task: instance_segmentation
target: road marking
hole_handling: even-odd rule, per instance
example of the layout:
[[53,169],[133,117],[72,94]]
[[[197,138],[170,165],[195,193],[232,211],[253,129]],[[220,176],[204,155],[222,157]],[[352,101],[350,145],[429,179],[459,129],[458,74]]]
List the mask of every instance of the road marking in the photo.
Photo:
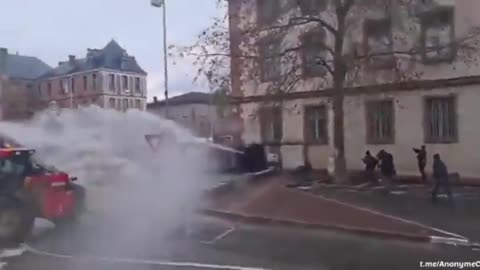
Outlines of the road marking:
[[203,244],[213,244],[218,241],[222,239],[234,231],[236,229],[233,227],[231,227],[211,240],[209,241],[202,241]]
[[308,196],[317,197],[317,196],[322,199],[335,203],[359,210],[389,218],[403,222],[409,224],[415,225],[420,227],[425,228],[441,233],[456,237],[457,238],[463,239],[467,239],[467,238],[461,235],[443,230],[417,222],[410,220],[405,219],[403,218],[390,215],[374,210],[367,208],[354,205],[349,203],[343,202],[338,200],[325,197],[321,195],[315,195],[307,193],[306,193]]
[[[20,256],[27,250],[26,248],[22,246],[23,247],[9,249],[5,249],[0,252],[0,259],[10,258]],[[0,261],[0,270],[5,268],[8,264],[6,262]]]
[[30,252],[36,255],[54,258],[73,260],[83,260],[103,262],[114,263],[137,264],[162,266],[185,267],[189,267],[203,269],[210,269],[233,270],[269,270],[265,268],[246,267],[240,266],[224,265],[208,264],[189,262],[179,262],[156,260],[133,259],[129,258],[114,258],[116,257],[109,258],[105,257],[75,256],[71,255],[48,252],[37,249],[25,244],[26,249]]

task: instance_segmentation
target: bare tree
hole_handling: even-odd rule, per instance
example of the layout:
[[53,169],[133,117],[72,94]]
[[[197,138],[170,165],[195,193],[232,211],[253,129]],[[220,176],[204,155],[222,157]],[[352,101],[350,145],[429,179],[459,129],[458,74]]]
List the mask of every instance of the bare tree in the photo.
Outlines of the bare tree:
[[[319,90],[328,88],[332,90],[332,102],[335,157],[335,176],[340,182],[346,178],[346,167],[344,137],[344,102],[345,90],[351,87],[392,82],[403,82],[413,80],[422,76],[421,69],[415,68],[417,64],[423,65],[429,62],[442,61],[446,62],[461,61],[466,64],[477,62],[475,54],[478,48],[478,29],[474,27],[460,37],[455,37],[452,23],[453,13],[451,8],[435,5],[434,1],[398,0],[291,0],[277,1],[276,5],[264,7],[270,15],[278,11],[282,16],[270,16],[269,22],[262,21],[260,15],[255,19],[248,15],[258,13],[265,1],[238,0],[236,4],[242,11],[243,17],[237,20],[243,24],[237,27],[238,33],[230,33],[227,22],[230,17],[217,18],[210,27],[200,34],[196,43],[186,47],[176,47],[178,57],[193,57],[194,65],[198,67],[197,79],[207,74],[214,78],[214,85],[230,85],[230,66],[237,58],[242,60],[242,81],[261,81],[266,72],[261,69],[282,66],[280,73],[270,77],[266,91],[272,97],[265,100],[269,102],[281,102],[282,95],[296,90],[307,80],[313,82],[306,91]],[[430,39],[425,30],[427,26],[436,27],[440,25],[447,39],[439,41],[437,37]],[[220,8],[226,8],[227,3],[222,0],[215,0]],[[234,42],[230,42],[234,34],[239,35]],[[269,47],[264,44],[274,45]]]

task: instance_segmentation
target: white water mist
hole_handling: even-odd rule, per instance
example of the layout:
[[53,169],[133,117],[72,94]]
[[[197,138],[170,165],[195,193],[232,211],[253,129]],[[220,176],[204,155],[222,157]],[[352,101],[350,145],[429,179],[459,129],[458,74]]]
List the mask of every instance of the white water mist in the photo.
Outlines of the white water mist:
[[195,207],[209,177],[206,171],[208,160],[206,153],[200,152],[186,156],[178,144],[161,144],[161,151],[154,153],[145,142],[144,134],[171,132],[178,138],[186,139],[193,138],[189,132],[170,121],[161,119],[151,114],[134,110],[123,113],[112,110],[106,110],[93,106],[76,110],[63,110],[59,115],[49,112],[41,113],[27,123],[0,123],[0,132],[15,139],[26,146],[36,149],[36,155],[46,163],[79,178],[78,182],[87,188],[87,207],[92,211],[99,211],[102,221],[114,239],[120,241],[109,245],[121,245],[120,242],[128,242],[133,249],[140,248],[144,240],[151,237],[165,234],[182,223],[187,213]]

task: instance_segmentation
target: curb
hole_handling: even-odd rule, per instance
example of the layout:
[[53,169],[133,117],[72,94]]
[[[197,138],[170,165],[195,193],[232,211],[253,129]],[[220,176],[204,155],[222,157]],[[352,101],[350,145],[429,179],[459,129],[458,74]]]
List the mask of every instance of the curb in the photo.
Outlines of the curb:
[[382,230],[340,225],[321,223],[309,223],[293,220],[286,220],[240,214],[224,211],[209,209],[200,209],[199,212],[206,215],[210,216],[247,224],[268,225],[275,225],[296,228],[300,228],[317,230],[322,229],[347,232],[355,234],[383,239],[393,239],[421,243],[444,244],[459,246],[474,246],[479,244],[472,243],[467,239],[456,238],[452,237],[442,237],[430,235],[423,235]]
[[230,192],[236,189],[244,183],[249,183],[255,181],[260,181],[266,177],[270,176],[276,172],[274,168],[270,167],[264,171],[257,173],[246,173],[238,175],[233,175],[231,180],[226,182],[221,183],[217,185],[204,191],[208,194],[218,194]]

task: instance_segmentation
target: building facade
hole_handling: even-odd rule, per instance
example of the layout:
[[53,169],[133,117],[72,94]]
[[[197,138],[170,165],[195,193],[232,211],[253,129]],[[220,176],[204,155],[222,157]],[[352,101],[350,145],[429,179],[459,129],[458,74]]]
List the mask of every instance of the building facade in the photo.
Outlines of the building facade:
[[17,53],[13,54],[9,53],[8,48],[0,48],[0,120],[20,120],[28,118],[33,114],[35,110],[43,106],[35,98],[32,94],[35,87],[35,80],[40,76],[52,70],[47,64],[35,57],[21,55]]
[[167,114],[167,108],[165,100],[158,101],[156,97],[152,103],[147,104],[147,111],[158,116],[172,120],[191,131],[194,135],[206,138],[212,137],[219,140],[228,139],[233,135],[237,133],[239,129],[236,120],[231,118],[227,108],[221,112],[219,111],[218,104],[216,103],[212,94],[197,92],[190,92],[185,94],[173,97],[168,100],[168,117]]
[[156,115],[170,119],[193,132],[195,135],[206,138],[210,137],[214,127],[212,126],[217,121],[218,117],[216,110],[212,103],[211,95],[207,93],[195,92],[192,92],[173,97],[168,100],[168,117],[167,114],[167,108],[165,100],[158,101],[156,97],[155,97],[153,102],[147,105],[147,111]]
[[55,102],[61,108],[78,108],[78,106],[84,106],[94,104],[104,108],[109,108],[121,111],[126,111],[127,109],[134,108],[142,111],[146,109],[147,83],[147,74],[138,64],[135,58],[127,54],[126,50],[121,47],[116,41],[112,40],[102,49],[89,49],[85,58],[78,59],[74,56],[70,55],[67,61],[59,62],[58,66],[42,76],[37,81],[37,94],[39,99],[44,102],[49,103]]
[[[480,153],[472,148],[480,134],[477,118],[477,105],[480,101],[480,68],[477,60],[480,50],[457,44],[457,40],[477,40],[475,29],[480,25],[480,19],[474,12],[480,5],[480,1],[468,0],[446,1],[419,1],[415,6],[390,9],[354,7],[345,35],[345,54],[353,57],[361,55],[378,55],[347,75],[343,106],[344,116],[345,152],[348,170],[363,170],[361,158],[367,149],[375,153],[383,148],[394,154],[398,173],[404,175],[417,175],[417,166],[413,148],[425,144],[429,155],[427,168],[431,168],[431,156],[435,153],[440,153],[452,171],[458,172],[465,178],[480,178],[480,169],[476,164],[480,157]],[[288,22],[294,16],[300,17],[317,16],[335,27],[335,1],[242,0],[229,2],[231,52],[236,56],[257,51],[259,58],[251,60],[247,57],[232,57],[232,87],[238,114],[243,122],[242,140],[246,143],[261,142],[269,146],[272,151],[280,154],[284,168],[294,168],[309,161],[315,169],[326,169],[329,165],[329,158],[336,153],[333,143],[333,120],[332,103],[334,94],[333,79],[325,66],[334,58],[324,45],[333,45],[331,31],[314,23],[289,27],[287,32],[273,34],[268,26]],[[294,53],[299,61],[301,75],[291,89],[273,96],[270,90],[279,87],[278,80],[293,65],[284,59],[288,48],[300,46]],[[399,54],[381,54],[385,52],[401,51],[406,48],[414,48],[406,61]],[[255,37],[245,34],[252,24],[258,27]],[[399,14],[407,14],[404,19],[399,18]],[[274,57],[272,52],[276,52],[281,57]],[[318,58],[327,60],[321,63]]]

